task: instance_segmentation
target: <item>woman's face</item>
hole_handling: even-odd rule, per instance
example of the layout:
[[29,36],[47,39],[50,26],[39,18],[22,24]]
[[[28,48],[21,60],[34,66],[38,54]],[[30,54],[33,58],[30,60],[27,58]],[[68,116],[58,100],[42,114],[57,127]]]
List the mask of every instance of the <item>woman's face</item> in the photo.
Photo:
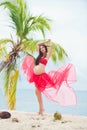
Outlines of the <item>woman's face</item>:
[[45,54],[46,50],[44,46],[40,46],[40,50],[43,54],[44,52]]

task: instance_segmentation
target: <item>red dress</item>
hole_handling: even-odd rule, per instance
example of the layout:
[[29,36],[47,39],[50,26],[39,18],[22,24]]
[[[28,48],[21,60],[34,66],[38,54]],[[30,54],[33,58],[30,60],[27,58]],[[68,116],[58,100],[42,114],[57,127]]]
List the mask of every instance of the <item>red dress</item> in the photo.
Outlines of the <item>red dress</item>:
[[[33,67],[34,69],[34,59],[30,56],[26,56],[23,61],[22,64],[22,69],[27,79],[30,83],[34,82],[36,87],[49,99],[58,103],[61,105],[66,106],[72,105],[76,105],[76,96],[73,88],[69,86],[69,83],[75,82],[76,80],[76,75],[74,66],[71,64],[64,65],[64,66],[55,71],[51,71],[47,73],[43,73],[39,75],[34,74]],[[41,57],[40,63],[44,64],[45,65],[47,64],[47,60],[43,58],[43,60]]]

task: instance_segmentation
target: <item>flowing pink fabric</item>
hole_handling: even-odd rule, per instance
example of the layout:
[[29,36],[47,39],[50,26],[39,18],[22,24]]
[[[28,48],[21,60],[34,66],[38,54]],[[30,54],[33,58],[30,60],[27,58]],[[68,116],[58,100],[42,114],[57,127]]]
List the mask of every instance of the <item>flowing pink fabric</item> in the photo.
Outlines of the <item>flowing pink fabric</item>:
[[69,86],[69,83],[72,83],[76,81],[76,74],[74,66],[72,64],[68,64],[63,66],[57,70],[55,71],[51,71],[47,73],[44,73],[39,75],[35,75],[33,71],[34,65],[34,59],[30,56],[26,56],[23,61],[22,65],[22,69],[27,79],[30,83],[34,82],[36,87],[49,99],[54,101],[55,102],[56,102],[63,106],[76,105],[76,95],[73,88]]

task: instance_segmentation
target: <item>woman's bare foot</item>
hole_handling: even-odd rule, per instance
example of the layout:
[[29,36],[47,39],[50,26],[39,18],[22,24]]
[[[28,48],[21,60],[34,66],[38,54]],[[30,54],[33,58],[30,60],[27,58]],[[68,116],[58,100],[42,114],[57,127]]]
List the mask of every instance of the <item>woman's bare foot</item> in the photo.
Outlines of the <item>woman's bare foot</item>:
[[44,109],[39,109],[41,110],[37,113],[40,115],[43,115],[44,113]]

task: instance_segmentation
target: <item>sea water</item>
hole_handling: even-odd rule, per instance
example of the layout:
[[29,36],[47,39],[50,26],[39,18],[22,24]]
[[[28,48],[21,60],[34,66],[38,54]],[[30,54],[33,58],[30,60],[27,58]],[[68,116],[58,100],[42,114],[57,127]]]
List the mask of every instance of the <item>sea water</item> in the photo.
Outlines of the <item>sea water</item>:
[[[52,113],[56,112],[56,111],[61,113],[64,114],[80,115],[87,116],[87,91],[76,91],[77,99],[77,105],[75,106],[71,106],[63,107],[65,106],[60,106],[56,103],[52,101],[51,101],[44,96],[43,97],[44,106],[46,114],[47,113]],[[24,89],[17,89],[16,102],[16,110],[30,112],[38,112],[38,104],[34,89],[26,89],[22,88]],[[1,89],[0,90],[0,109],[7,109],[7,105],[4,94],[3,93]]]

